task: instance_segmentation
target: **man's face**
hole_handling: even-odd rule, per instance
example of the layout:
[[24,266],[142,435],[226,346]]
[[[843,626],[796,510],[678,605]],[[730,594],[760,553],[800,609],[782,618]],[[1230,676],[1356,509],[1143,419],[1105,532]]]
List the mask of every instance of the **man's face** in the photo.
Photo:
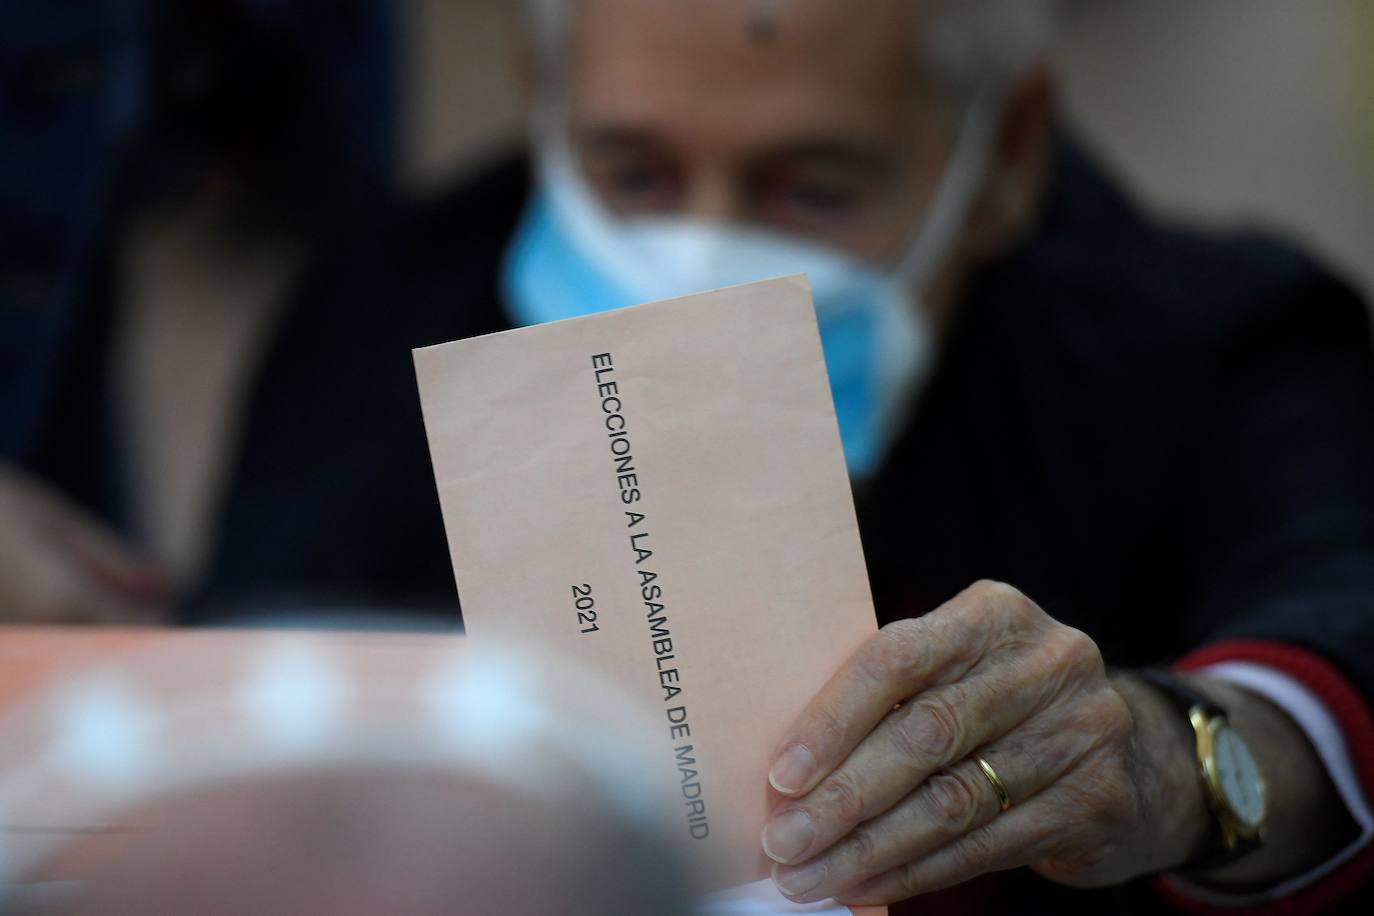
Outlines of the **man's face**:
[[948,152],[948,113],[919,67],[917,44],[923,6],[912,0],[865,0],[861,16],[850,0],[577,0],[570,49],[570,131],[588,181],[611,210],[620,214],[683,213],[747,222],[828,242],[874,262],[899,255],[905,248],[938,181]]

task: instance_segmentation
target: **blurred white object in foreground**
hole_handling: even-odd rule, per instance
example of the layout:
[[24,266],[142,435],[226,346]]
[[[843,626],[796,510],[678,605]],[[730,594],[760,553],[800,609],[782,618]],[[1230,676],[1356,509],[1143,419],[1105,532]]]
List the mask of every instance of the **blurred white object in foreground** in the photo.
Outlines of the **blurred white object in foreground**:
[[204,633],[133,652],[23,704],[0,723],[0,912],[77,913],[194,912],[314,913],[686,913],[688,880],[672,854],[656,799],[667,797],[632,736],[646,734],[631,708],[618,706],[584,673],[546,659],[495,651],[472,660],[459,637]]

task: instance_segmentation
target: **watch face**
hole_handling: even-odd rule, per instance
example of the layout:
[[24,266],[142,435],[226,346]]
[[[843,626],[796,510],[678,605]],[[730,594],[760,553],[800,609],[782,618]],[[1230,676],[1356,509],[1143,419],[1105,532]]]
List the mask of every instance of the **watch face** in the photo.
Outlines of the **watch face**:
[[1214,752],[1219,786],[1229,806],[1242,823],[1250,827],[1258,827],[1263,819],[1265,809],[1262,780],[1256,763],[1244,741],[1231,728],[1223,727],[1216,734],[1214,740]]

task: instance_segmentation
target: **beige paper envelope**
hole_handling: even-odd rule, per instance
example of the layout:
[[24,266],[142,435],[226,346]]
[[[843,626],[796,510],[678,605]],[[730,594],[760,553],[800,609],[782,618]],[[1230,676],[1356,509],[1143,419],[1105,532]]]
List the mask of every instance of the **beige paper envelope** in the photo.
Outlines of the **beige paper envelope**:
[[641,701],[658,720],[662,765],[674,780],[677,829],[714,888],[736,885],[768,875],[770,862],[760,853],[759,834],[777,798],[765,778],[783,731],[834,670],[877,627],[810,293],[804,276],[793,276],[421,349],[415,355],[422,405],[459,593],[473,652],[495,641],[539,647],[596,667]]

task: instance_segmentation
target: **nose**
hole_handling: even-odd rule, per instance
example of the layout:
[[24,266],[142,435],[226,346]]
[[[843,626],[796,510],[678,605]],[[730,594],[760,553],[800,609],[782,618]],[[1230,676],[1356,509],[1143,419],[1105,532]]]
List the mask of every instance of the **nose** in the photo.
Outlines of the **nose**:
[[722,221],[741,222],[746,218],[745,202],[738,183],[728,173],[718,170],[709,170],[691,176],[683,201],[684,214],[692,217]]

